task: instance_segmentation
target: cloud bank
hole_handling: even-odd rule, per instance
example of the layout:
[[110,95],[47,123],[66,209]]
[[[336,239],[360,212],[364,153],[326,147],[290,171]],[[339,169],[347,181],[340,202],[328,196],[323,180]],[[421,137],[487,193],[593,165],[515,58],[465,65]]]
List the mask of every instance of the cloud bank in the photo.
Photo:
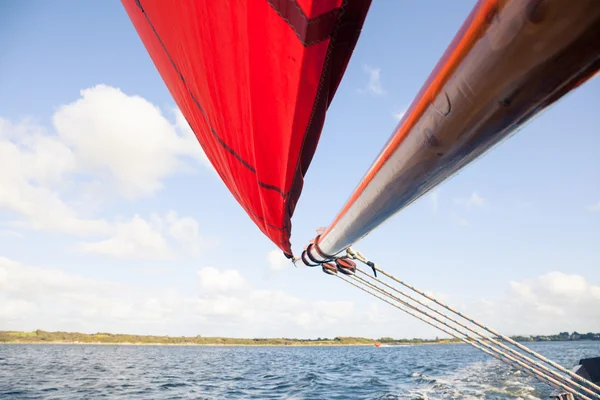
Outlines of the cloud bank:
[[0,118],[0,158],[4,162],[0,174],[0,209],[10,212],[12,227],[16,228],[99,238],[82,241],[78,247],[80,251],[118,257],[167,258],[175,252],[171,244],[176,243],[177,250],[185,249],[196,253],[206,245],[199,233],[199,224],[191,217],[178,215],[172,211],[163,216],[153,215],[146,219],[139,215],[125,216],[111,220],[98,216],[105,205],[121,201],[133,201],[152,196],[162,189],[164,179],[176,173],[188,173],[212,167],[179,110],[173,110],[173,124],[162,113],[160,109],[141,97],[128,95],[115,88],[103,84],[81,91],[79,100],[59,107],[52,117],[52,129],[48,130],[31,120],[23,120],[16,123]]
[[[72,236],[76,244],[71,250],[109,263],[113,259],[161,260],[170,264],[181,255],[199,257],[218,244],[217,240],[203,235],[201,225],[196,219],[173,210],[122,215],[106,210],[117,204],[132,204],[157,195],[163,189],[166,179],[176,174],[215,173],[180,112],[175,109],[168,119],[159,108],[141,97],[128,95],[111,86],[100,85],[80,91],[78,100],[59,107],[53,115],[51,127],[45,128],[29,118],[16,122],[0,118],[0,158],[4,162],[0,174],[0,210],[2,214],[0,238],[20,241],[32,232]],[[264,289],[248,279],[240,270],[224,265],[205,266],[201,261],[190,270],[180,272],[188,285],[185,290],[159,281],[153,285],[125,282],[118,274],[109,279],[92,278],[70,272],[73,268],[53,268],[46,265],[28,265],[0,254],[0,329],[103,331],[147,334],[306,337],[348,335],[375,337],[436,337],[442,334],[386,305],[352,289],[346,293],[338,280],[327,281],[341,297],[332,301],[329,291],[316,293],[308,286],[301,297],[278,289]],[[600,286],[581,276],[553,272],[526,280],[507,282],[507,296],[467,305],[462,309],[503,332],[519,334],[551,333],[567,330],[600,331]],[[284,275],[298,272],[277,249],[265,254],[264,264],[269,271]],[[454,199],[455,205],[469,209],[484,208],[489,202],[474,191],[469,197]],[[365,67],[370,79],[366,89],[373,95],[384,95],[378,69]],[[438,212],[440,198],[437,191],[430,193],[432,211]],[[468,221],[456,216],[458,225],[468,225]],[[592,205],[589,211],[598,211],[598,205]]]

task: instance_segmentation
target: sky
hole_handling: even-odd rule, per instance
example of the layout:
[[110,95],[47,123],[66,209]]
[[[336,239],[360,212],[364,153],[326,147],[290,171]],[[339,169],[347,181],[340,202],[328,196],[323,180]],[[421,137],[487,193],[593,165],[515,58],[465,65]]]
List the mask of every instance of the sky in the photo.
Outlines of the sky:
[[[443,334],[315,268],[295,268],[258,230],[218,178],[181,115],[119,2],[41,1],[34,3],[11,0],[0,3],[0,247],[0,330],[50,330],[175,335],[306,338],[348,336],[434,337]],[[600,157],[600,79],[596,77],[526,125],[521,131],[377,229],[355,247],[389,271],[507,334],[549,334],[561,331],[600,332]],[[292,244],[297,254],[317,230],[331,222],[385,142],[476,1],[448,2],[426,0],[418,2],[374,1],[351,62],[333,102],[293,220]],[[348,163],[331,163],[332,154],[350,154]]]

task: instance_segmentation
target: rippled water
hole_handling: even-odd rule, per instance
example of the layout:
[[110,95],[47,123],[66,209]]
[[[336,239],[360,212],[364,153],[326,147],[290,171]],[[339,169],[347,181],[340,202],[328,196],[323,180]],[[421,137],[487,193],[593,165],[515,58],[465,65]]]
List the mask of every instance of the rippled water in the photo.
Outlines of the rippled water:
[[[69,345],[0,345],[0,399],[92,399],[99,398],[122,399],[343,399],[547,399],[552,389],[510,369],[499,362],[465,345],[429,345],[375,348],[371,347],[199,347]],[[531,344],[532,348],[570,368],[581,358],[600,355],[600,342],[556,342]]]

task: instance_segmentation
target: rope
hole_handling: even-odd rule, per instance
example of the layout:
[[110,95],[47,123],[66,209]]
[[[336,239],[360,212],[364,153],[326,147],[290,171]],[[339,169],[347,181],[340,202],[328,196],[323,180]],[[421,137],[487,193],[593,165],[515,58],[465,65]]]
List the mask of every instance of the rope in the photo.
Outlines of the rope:
[[[565,374],[586,385],[584,386],[573,380],[569,380],[558,372],[550,369],[524,354],[462,323],[440,311],[420,301],[396,288],[358,268],[359,273],[431,311],[445,319],[478,336],[473,338],[467,332],[455,327],[414,305],[400,299],[382,288],[355,275],[350,278],[340,278],[349,283],[360,288],[370,294],[424,321],[421,317],[372,293],[360,285],[366,286],[391,299],[445,326],[463,336],[451,335],[517,368],[530,374],[556,388],[560,388],[584,399],[590,398],[578,391],[582,391],[590,395],[595,399],[600,399],[600,387],[580,376],[515,341],[468,317],[442,302],[386,272],[370,261],[359,252],[350,248],[347,251],[349,258],[355,259],[370,267],[375,272],[379,272],[386,277],[396,282],[473,324],[500,339],[511,344]],[[482,341],[490,342],[511,354],[507,354],[501,350]],[[425,321],[429,324],[447,333],[442,327]],[[350,281],[355,280],[359,285]],[[595,392],[589,389],[598,390]]]
[[567,369],[525,346],[504,335],[465,315],[460,312],[411,285],[397,278],[383,270],[376,265],[365,258],[360,252],[349,249],[348,253],[351,257],[356,259],[369,266],[387,277],[430,300],[442,307],[481,328],[493,335],[500,338],[505,341],[510,343],[534,357],[567,374],[572,378],[581,382],[600,392],[600,387],[571,371]]
[[[382,281],[382,280],[372,276],[359,268],[357,268],[357,271],[371,279],[387,287],[418,304],[430,310],[474,334],[478,335],[481,339],[488,340],[494,344],[507,351],[518,358],[530,367],[534,367],[552,375],[557,378],[565,381],[583,391],[595,397],[596,393],[581,385],[575,382],[569,381],[564,379],[564,376],[538,363],[529,357],[499,342],[493,338],[485,336],[485,335],[452,318],[444,313],[422,302]],[[357,276],[356,279],[363,281],[365,284],[372,285],[363,279]]]
[[353,283],[349,278],[345,278],[339,275],[335,275],[339,278],[348,283],[385,302],[445,333],[448,335],[458,339],[499,360],[519,370],[521,370],[531,376],[545,383],[558,390],[567,391],[584,400],[593,400],[589,397],[579,393],[574,389],[545,375],[537,370],[530,368],[521,368],[515,364],[514,360],[486,349],[468,338],[460,336],[438,325],[429,321],[415,313],[385,299],[363,287],[358,284]]
[[[388,297],[393,299],[401,304],[414,310],[422,314],[438,323],[443,325],[463,336],[468,339],[471,346],[473,341],[505,359],[509,360],[509,363],[513,364],[517,369],[534,372],[544,377],[544,382],[548,383],[551,382],[572,393],[581,396],[585,399],[589,399],[589,397],[583,395],[568,385],[573,383],[558,375],[558,380],[547,376],[539,364],[527,364],[522,362],[477,338],[474,338],[464,331],[458,328],[452,326],[429,313],[414,306],[396,297],[390,293],[374,285],[359,277],[352,277],[362,284],[374,289]],[[595,397],[595,393],[589,392]],[[483,339],[491,340],[488,337]]]

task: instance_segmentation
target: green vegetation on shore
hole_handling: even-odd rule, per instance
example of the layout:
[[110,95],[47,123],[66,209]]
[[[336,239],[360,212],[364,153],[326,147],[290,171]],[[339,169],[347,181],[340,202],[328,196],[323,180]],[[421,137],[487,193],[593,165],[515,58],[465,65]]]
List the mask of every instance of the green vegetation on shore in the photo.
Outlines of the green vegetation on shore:
[[[32,332],[8,331],[0,331],[0,343],[33,343],[114,344],[167,345],[229,345],[262,346],[321,346],[344,345],[373,345],[377,343],[392,345],[460,343],[459,339],[396,339],[388,337],[373,339],[358,337],[344,337],[308,339],[274,338],[258,338],[252,339],[196,336],[192,337],[174,336],[157,336],[103,333],[90,334],[67,332],[50,332],[37,330]],[[513,340],[524,341],[600,340],[600,334],[594,333],[580,334],[576,332],[571,333],[563,332],[557,335],[537,336],[513,336]]]
[[33,332],[0,331],[0,343],[66,343],[89,344],[141,344],[180,345],[249,345],[258,346],[262,345],[277,346],[317,346],[340,345],[373,345],[377,342],[391,345],[437,343],[447,343],[458,342],[458,340],[452,339],[429,340],[425,339],[395,339],[389,338],[373,339],[357,337],[345,337],[309,339],[274,338],[258,338],[254,339],[194,336],[195,337],[169,336],[155,336],[120,334],[102,333],[90,334],[66,332],[50,332],[37,330]]
[[567,341],[590,340],[600,340],[600,333],[593,333],[591,332],[582,334],[575,331],[574,333],[563,332],[553,335],[546,335],[524,336],[513,336],[512,339],[518,341],[522,342],[535,341]]

